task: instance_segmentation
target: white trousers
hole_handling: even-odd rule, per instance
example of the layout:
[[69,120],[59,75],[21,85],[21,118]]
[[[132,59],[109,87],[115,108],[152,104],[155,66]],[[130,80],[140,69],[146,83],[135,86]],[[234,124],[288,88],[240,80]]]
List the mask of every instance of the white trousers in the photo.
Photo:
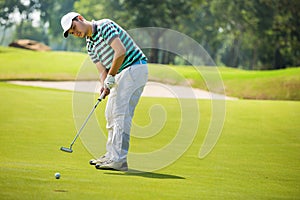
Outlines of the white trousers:
[[127,160],[127,156],[129,148],[130,134],[131,125],[134,112],[136,106],[138,102],[143,91],[145,85],[148,79],[148,68],[147,64],[137,64],[129,67],[125,69],[115,76],[116,85],[111,89],[108,99],[105,113],[106,117],[107,123],[106,127],[108,131],[108,137],[106,147],[107,152],[106,155],[108,158],[116,162],[122,162]]

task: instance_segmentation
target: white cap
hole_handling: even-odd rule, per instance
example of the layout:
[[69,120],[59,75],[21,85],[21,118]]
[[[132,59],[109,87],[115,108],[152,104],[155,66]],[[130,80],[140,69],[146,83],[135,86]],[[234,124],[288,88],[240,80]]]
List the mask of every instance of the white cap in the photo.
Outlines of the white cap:
[[71,27],[72,23],[72,20],[76,17],[80,15],[79,13],[74,12],[70,12],[68,13],[61,18],[61,25],[64,31],[63,34],[66,39],[68,36],[68,31]]

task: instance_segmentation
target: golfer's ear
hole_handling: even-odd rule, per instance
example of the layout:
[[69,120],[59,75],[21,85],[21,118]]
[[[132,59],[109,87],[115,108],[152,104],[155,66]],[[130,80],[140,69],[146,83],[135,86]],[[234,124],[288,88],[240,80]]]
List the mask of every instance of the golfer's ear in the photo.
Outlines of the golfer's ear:
[[77,18],[81,21],[84,21],[84,16],[83,18],[80,14]]

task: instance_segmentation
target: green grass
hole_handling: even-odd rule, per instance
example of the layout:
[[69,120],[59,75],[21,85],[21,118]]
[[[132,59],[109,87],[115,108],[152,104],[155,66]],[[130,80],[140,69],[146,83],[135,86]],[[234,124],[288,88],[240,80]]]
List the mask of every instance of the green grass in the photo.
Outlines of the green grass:
[[300,100],[300,67],[296,68],[290,68],[281,70],[261,71],[249,71],[229,69],[227,68],[223,69],[221,73],[226,87],[226,93],[233,96],[237,96],[242,98],[257,99],[270,99],[277,100],[275,99],[288,100]]
[[[191,147],[173,164],[158,171],[139,173],[130,173],[103,171],[96,170],[87,163],[91,157],[79,140],[74,147],[74,153],[70,154],[64,153],[58,150],[63,145],[68,145],[75,133],[75,129],[72,112],[72,92],[12,85],[5,83],[0,83],[1,100],[0,109],[0,124],[1,128],[0,137],[0,199],[150,199],[297,199],[300,195],[300,134],[300,102],[292,101],[266,101],[248,100],[226,101],[227,114],[222,134],[216,146],[210,154],[202,160],[197,157],[206,131],[209,125],[211,112],[209,100],[198,100],[201,116],[198,133]],[[159,98],[142,98],[137,108],[134,121],[140,124],[147,124],[150,120],[145,114],[145,109],[155,104],[164,105],[167,113],[167,122],[172,122],[175,126],[179,116],[178,109],[174,109],[178,103],[176,100]],[[131,138],[131,151],[138,152],[157,147],[162,146],[173,137],[171,132],[164,128],[158,135],[148,139]],[[97,109],[98,116],[102,119],[105,101]],[[61,179],[57,180],[53,176],[56,171],[61,172]]]
[[87,57],[87,55],[82,53],[68,52],[57,52],[53,51],[47,52],[39,52],[14,48],[0,47],[0,80],[74,80],[76,76],[77,72]]
[[199,71],[204,73],[214,73],[218,70],[222,79],[224,84],[225,92],[228,96],[232,96],[245,99],[258,99],[281,100],[300,100],[300,68],[291,68],[280,70],[258,71],[249,71],[224,67],[218,67],[217,70],[210,70],[206,67],[199,67],[197,72],[194,67],[174,67],[174,70],[183,75],[186,79],[190,80],[192,86],[197,88],[206,89],[206,85],[205,84]]
[[[300,67],[281,70],[267,71],[248,71],[223,67],[214,68],[208,67],[198,67],[196,71],[194,67],[182,66],[170,66],[149,64],[149,78],[152,80],[171,84],[186,85],[191,85],[196,88],[207,89],[207,85],[203,80],[203,76],[212,75],[220,75],[222,82],[223,80],[226,95],[236,97],[243,99],[258,99],[281,100],[300,100]],[[0,47],[0,80],[73,80],[80,79],[85,80],[98,79],[97,72],[87,55],[83,53],[65,52],[37,52],[13,48]],[[216,91],[220,90],[220,86],[216,86]]]

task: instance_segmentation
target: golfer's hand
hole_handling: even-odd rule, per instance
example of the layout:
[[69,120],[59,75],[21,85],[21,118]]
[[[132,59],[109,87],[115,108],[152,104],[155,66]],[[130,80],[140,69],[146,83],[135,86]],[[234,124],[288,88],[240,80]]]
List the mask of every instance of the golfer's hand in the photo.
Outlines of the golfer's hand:
[[103,97],[103,99],[106,99],[104,98],[110,94],[110,89],[103,87],[102,87],[100,91],[100,96],[104,91],[105,93]]
[[115,77],[111,75],[107,75],[106,79],[104,81],[104,88],[108,88],[109,90],[112,89],[115,84]]

